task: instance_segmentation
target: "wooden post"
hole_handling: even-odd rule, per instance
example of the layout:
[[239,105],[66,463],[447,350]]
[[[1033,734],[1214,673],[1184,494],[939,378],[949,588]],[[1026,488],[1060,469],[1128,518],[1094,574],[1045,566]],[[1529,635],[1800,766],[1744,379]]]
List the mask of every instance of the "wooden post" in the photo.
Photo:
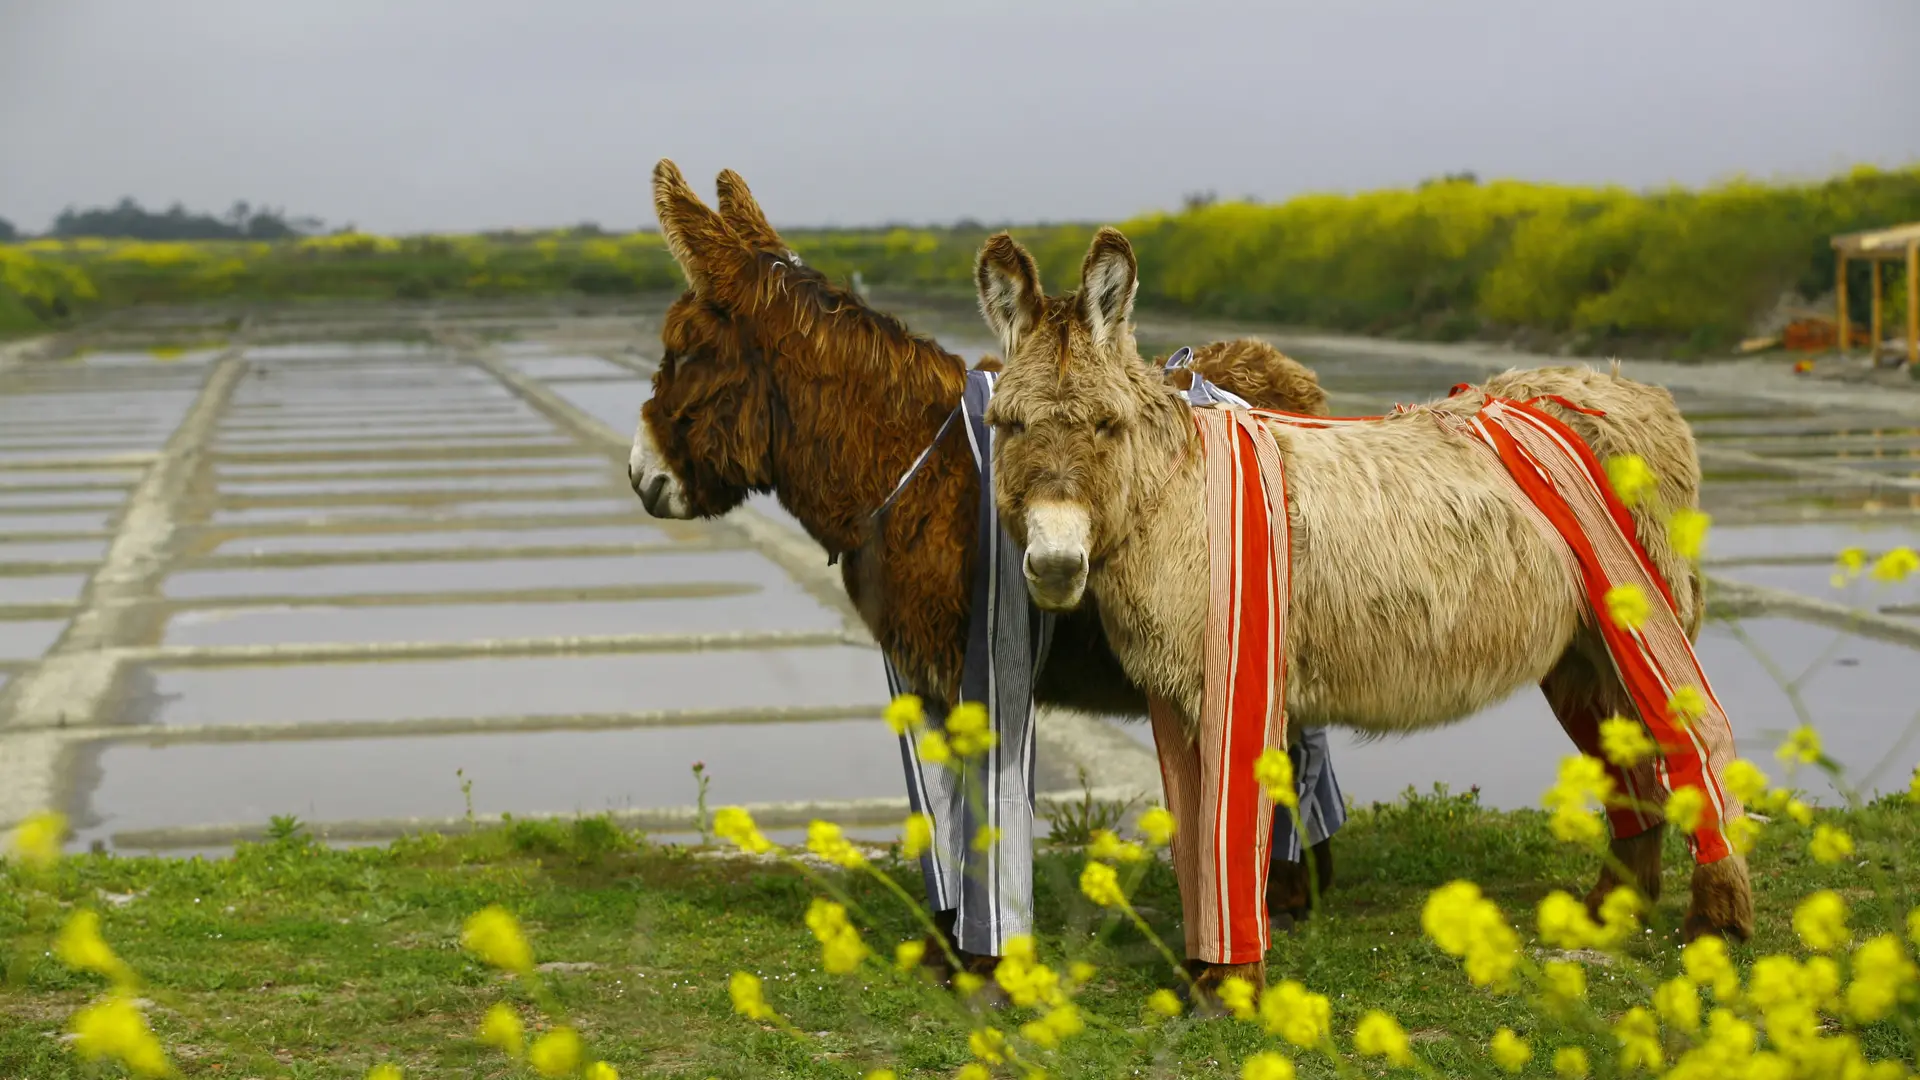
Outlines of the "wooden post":
[[1836,294],[1837,300],[1836,335],[1836,349],[1839,356],[1843,358],[1847,356],[1850,333],[1848,307],[1846,272],[1847,268],[1847,255],[1843,252],[1836,252]]
[[1877,367],[1882,341],[1882,311],[1883,293],[1881,272],[1882,264],[1881,259],[1875,258],[1870,263],[1871,302],[1870,307],[1870,341],[1869,352],[1870,366]]
[[1907,249],[1906,266],[1907,352],[1906,361],[1910,368],[1920,364],[1920,238],[1909,242]]

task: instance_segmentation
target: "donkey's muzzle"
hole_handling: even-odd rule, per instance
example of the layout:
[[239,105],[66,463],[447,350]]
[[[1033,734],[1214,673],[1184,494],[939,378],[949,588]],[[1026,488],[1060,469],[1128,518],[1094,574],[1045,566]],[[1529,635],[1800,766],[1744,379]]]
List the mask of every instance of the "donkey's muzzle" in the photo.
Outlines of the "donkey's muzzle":
[[1037,605],[1046,610],[1067,611],[1077,607],[1083,595],[1088,575],[1088,560],[1084,553],[1047,553],[1039,554],[1029,551],[1022,563],[1030,594]]

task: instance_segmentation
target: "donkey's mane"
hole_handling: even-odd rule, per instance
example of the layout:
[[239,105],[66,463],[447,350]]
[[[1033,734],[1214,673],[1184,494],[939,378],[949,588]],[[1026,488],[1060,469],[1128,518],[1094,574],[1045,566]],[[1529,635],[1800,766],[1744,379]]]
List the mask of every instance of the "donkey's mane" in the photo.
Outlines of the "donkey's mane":
[[963,358],[942,348],[931,338],[913,331],[897,317],[869,306],[850,288],[833,281],[817,269],[765,251],[756,252],[757,271],[745,311],[773,331],[775,337],[800,336],[819,350],[870,365],[874,370],[909,375],[924,371],[959,376],[967,370]]

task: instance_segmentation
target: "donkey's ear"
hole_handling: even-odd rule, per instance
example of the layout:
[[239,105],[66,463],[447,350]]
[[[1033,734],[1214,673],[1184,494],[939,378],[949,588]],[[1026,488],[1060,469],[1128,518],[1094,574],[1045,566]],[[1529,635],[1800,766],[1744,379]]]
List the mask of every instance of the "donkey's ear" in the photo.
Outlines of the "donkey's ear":
[[1083,264],[1079,294],[1080,314],[1090,329],[1096,345],[1105,345],[1115,339],[1131,318],[1134,298],[1138,287],[1137,263],[1129,241],[1116,229],[1104,226],[1095,236]]
[[727,169],[719,173],[717,181],[719,215],[726,226],[751,248],[760,251],[791,256],[792,250],[771,225],[742,177],[735,170]]
[[1020,338],[1037,324],[1041,315],[1043,298],[1037,268],[1030,254],[1006,233],[1002,231],[989,238],[979,254],[976,265],[976,280],[981,311],[986,322],[998,338],[1004,354],[1012,358]]
[[676,164],[663,158],[656,166],[653,175],[653,191],[655,210],[666,244],[697,294],[717,298],[743,266],[745,253],[740,240],[719,216],[706,206],[689,187]]

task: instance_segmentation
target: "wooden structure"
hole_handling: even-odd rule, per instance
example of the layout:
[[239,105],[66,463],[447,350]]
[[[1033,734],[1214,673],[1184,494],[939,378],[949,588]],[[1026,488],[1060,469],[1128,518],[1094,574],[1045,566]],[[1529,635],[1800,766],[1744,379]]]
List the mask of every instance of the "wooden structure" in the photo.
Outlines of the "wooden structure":
[[1905,363],[1910,366],[1920,365],[1920,221],[1889,228],[1836,235],[1830,240],[1836,253],[1837,346],[1842,355],[1846,353],[1850,335],[1846,275],[1849,260],[1862,259],[1870,261],[1872,290],[1870,342],[1870,360],[1877,366],[1882,352],[1884,333],[1883,322],[1882,265],[1904,260],[1906,299]]

